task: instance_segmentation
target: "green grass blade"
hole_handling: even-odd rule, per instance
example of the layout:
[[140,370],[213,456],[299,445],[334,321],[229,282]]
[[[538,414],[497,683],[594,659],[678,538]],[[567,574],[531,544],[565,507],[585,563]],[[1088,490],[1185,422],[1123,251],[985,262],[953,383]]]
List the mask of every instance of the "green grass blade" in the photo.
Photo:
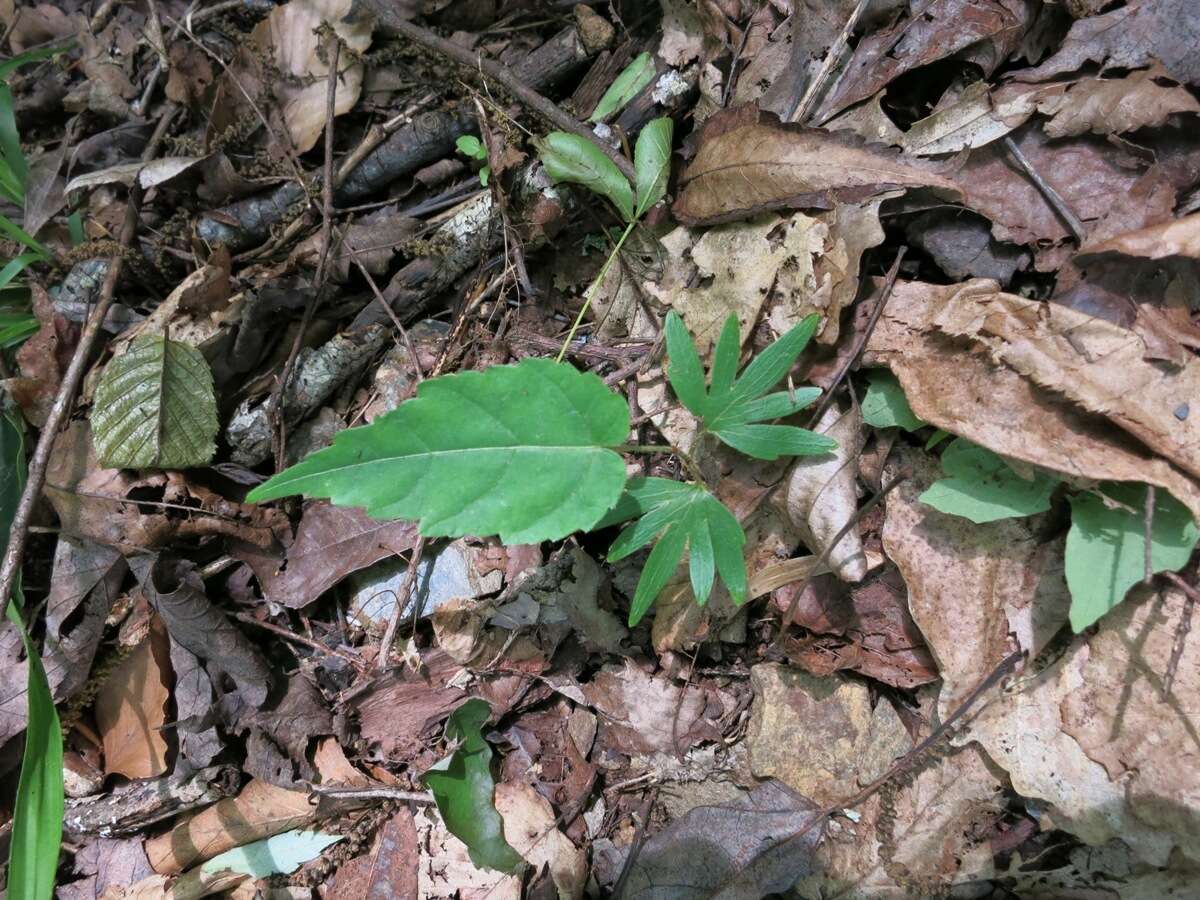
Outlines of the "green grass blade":
[[0,215],[0,231],[9,237],[39,254],[42,259],[49,259],[51,254],[46,247],[6,217]]
[[15,118],[12,93],[7,84],[0,81],[0,154],[9,166],[21,189],[23,199],[23,190],[28,172],[28,166],[20,144],[20,140]]
[[2,290],[31,263],[40,261],[44,258],[36,252],[26,252],[10,260],[0,271],[0,290]]

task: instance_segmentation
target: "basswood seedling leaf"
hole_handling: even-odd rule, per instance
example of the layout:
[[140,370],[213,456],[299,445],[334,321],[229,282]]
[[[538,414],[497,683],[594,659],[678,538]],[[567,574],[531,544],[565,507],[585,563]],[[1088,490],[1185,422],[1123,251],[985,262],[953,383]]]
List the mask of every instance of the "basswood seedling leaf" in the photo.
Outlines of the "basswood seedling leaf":
[[[25,743],[13,815],[9,855],[7,896],[13,900],[46,900],[53,896],[60,847],[64,811],[62,734],[59,720],[39,654],[29,637],[19,611],[23,602],[18,575],[12,598],[4,598],[7,617],[20,634],[28,664],[27,686],[28,714]],[[21,428],[5,413],[1,413],[0,422],[0,555],[6,547],[17,505],[24,486],[26,466]]]
[[665,322],[668,357],[668,379],[681,402],[702,420],[705,429],[733,448],[756,458],[771,460],[787,455],[812,455],[829,452],[836,447],[836,441],[797,426],[755,424],[789,416],[811,404],[821,394],[819,389],[811,387],[766,394],[782,380],[815,332],[819,319],[815,314],[800,322],[758,355],[735,377],[739,339],[736,315],[731,315],[724,325],[714,350],[710,384],[706,391],[702,363],[684,323],[676,312],[670,311]]
[[647,124],[640,133],[635,146],[634,161],[637,186],[637,198],[636,217],[640,218],[644,213],[665,196],[670,168],[670,161],[673,131],[673,120],[668,117],[659,117]]
[[[1121,506],[1110,506],[1096,493],[1083,493],[1071,498],[1072,522],[1066,542],[1065,559],[1066,578],[1071,597],[1070,622],[1075,633],[1085,629],[1122,601],[1129,589],[1144,578],[1144,510],[1146,486],[1128,483],[1104,483],[1100,488],[1105,497]],[[1151,567],[1153,572],[1174,571],[1186,565],[1200,536],[1200,530],[1186,508],[1165,491],[1157,490],[1155,497],[1155,507],[1151,535]]]
[[865,423],[878,428],[898,427],[908,431],[914,431],[925,426],[924,422],[916,416],[908,402],[897,378],[888,369],[877,368],[868,371],[867,376],[869,384],[861,406],[862,416]]
[[1003,458],[992,451],[961,438],[956,438],[947,446],[941,458],[943,470],[947,477],[934,482],[918,499],[944,513],[964,517],[978,524],[1008,518],[1029,516],[1049,509],[1051,495],[1060,482],[1059,478],[1037,471],[1032,479],[1026,479],[1013,470]]
[[153,335],[142,335],[133,341],[126,352],[108,362],[95,393],[91,420],[98,461],[103,467],[180,469],[208,464],[214,455],[218,422],[211,370],[200,351],[187,344]]
[[482,727],[492,714],[486,701],[475,698],[467,701],[450,715],[446,728],[446,741],[457,744],[456,749],[424,774],[423,781],[433,794],[440,814],[448,830],[467,845],[471,861],[476,865],[508,873],[516,872],[523,864],[523,858],[504,840],[503,821],[494,804],[495,783],[491,771],[492,750],[482,735]]
[[597,194],[608,198],[616,207],[627,223],[634,220],[633,190],[629,182],[613,162],[590,141],[580,136],[564,132],[550,132],[539,144],[541,159],[547,172],[556,183],[565,181],[580,184]]
[[685,552],[689,553],[689,572],[695,599],[701,606],[707,602],[718,572],[735,602],[744,603],[747,593],[747,575],[741,548],[745,541],[745,535],[735,516],[708,491],[697,485],[650,477],[631,479],[621,500],[599,525],[613,524],[635,516],[640,517],[624,529],[611,546],[608,556],[610,561],[617,561],[658,538],[642,571],[629,615],[629,625],[636,625],[648,610],[677,567]]
[[612,83],[600,100],[589,118],[590,122],[598,122],[621,109],[651,81],[655,73],[653,58],[649,52],[643,52],[633,59]]
[[505,544],[520,544],[559,539],[577,530],[588,530],[619,500],[626,476],[623,458],[612,449],[627,438],[630,426],[627,403],[593,374],[581,372],[570,365],[532,357],[519,363],[428,379],[420,385],[416,397],[367,426],[342,431],[331,446],[312,455],[250,492],[249,500],[262,501],[294,494],[330,498],[335,505],[364,507],[372,517],[417,519],[425,537],[498,534]]

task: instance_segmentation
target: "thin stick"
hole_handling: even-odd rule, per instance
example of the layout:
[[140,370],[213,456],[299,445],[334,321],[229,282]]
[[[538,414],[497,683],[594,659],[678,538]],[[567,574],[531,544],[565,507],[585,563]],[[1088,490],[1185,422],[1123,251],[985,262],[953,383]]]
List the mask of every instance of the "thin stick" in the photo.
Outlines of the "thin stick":
[[1154,485],[1147,485],[1144,510],[1144,550],[1143,554],[1144,572],[1143,583],[1147,585],[1151,583],[1154,575],[1152,557],[1152,534],[1156,500],[1156,493]]
[[[95,306],[72,356],[29,462],[27,480],[14,513],[8,542],[0,568],[0,597],[4,603],[11,597],[16,577],[20,569],[27,542],[28,530],[36,502],[44,485],[49,458],[58,433],[67,418],[92,352],[101,333],[101,327],[113,302],[116,286],[124,265],[124,253],[119,253],[109,259],[108,269]],[[124,249],[130,247],[135,239],[143,190],[136,180],[130,188],[119,244]],[[154,159],[177,109],[172,103],[164,112],[142,156],[144,163]]]
[[883,310],[892,292],[907,247],[901,246],[887,275],[879,300],[871,313],[865,328],[857,338],[853,351],[838,370],[829,388],[825,393],[807,424],[810,429],[820,420],[833,401],[834,394],[837,388],[859,359],[881,316]]
[[658,797],[661,787],[656,785],[643,803],[639,811],[639,820],[632,844],[621,871],[613,889],[613,897],[620,897],[643,845],[651,811]]
[[259,620],[246,613],[236,613],[235,618],[239,621],[255,626],[275,634],[283,639],[308,648],[320,653],[337,657],[351,664],[357,671],[362,672],[366,667],[362,659],[343,651],[326,646],[315,640],[294,633],[282,627],[269,622]]
[[834,43],[830,46],[822,65],[794,111],[784,119],[789,122],[806,122],[813,107],[823,93],[827,82],[832,72],[840,60],[850,38],[871,0],[860,0],[851,13]]
[[1048,203],[1058,215],[1071,233],[1077,244],[1083,245],[1085,237],[1084,227],[1065,200],[1034,168],[1019,148],[1011,136],[1006,135],[1003,139],[1006,148],[1022,170],[1042,194]]
[[424,377],[417,359],[417,354],[406,329],[396,313],[386,300],[373,277],[363,264],[356,250],[347,239],[344,244],[351,259],[364,277],[372,291],[374,296],[389,317],[396,328],[410,356],[414,369],[415,379],[418,383],[422,381]]
[[1168,572],[1163,575],[1185,594],[1185,602],[1180,621],[1176,629],[1171,654],[1163,681],[1161,694],[1164,699],[1170,694],[1191,628],[1194,610],[1200,597],[1200,593],[1175,573]]
[[600,286],[605,279],[612,264],[619,254],[622,247],[632,231],[636,223],[630,222],[625,229],[614,248],[604,263],[599,273],[590,286],[585,298],[585,301],[573,323],[555,361],[561,362],[571,343]]
[[337,799],[378,799],[431,804],[436,802],[431,792],[413,792],[387,787],[353,788],[330,787],[319,785],[312,785],[311,789],[314,794]]
[[[389,669],[391,650],[402,619],[404,610],[413,592],[420,562],[424,551],[425,537],[419,535],[411,550],[409,564],[404,580],[396,594],[396,604],[380,644],[379,654],[376,660],[376,668],[381,672]],[[420,612],[414,602],[414,625]]]
[[892,480],[862,506],[844,525],[816,559],[808,576],[801,582],[801,586],[795,593],[771,649],[779,649],[794,619],[801,597],[808,585],[816,574],[824,570],[832,551],[842,539],[855,527],[865,514],[875,507],[893,490],[910,477],[906,473],[902,473]]
[[598,139],[592,131],[552,102],[525,84],[506,66],[479,53],[445,39],[411,21],[389,16],[387,25],[413,42],[443,55],[471,70],[479,71],[500,84],[522,103],[561,130],[577,135],[591,142],[615,163],[619,170],[633,183],[637,181],[633,165],[614,149]]

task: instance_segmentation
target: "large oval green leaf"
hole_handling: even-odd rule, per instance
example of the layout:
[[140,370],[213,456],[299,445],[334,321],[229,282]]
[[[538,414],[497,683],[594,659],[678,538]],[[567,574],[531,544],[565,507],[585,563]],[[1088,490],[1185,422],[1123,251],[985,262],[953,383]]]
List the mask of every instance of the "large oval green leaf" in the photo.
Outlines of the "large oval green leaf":
[[208,464],[214,455],[218,422],[211,370],[200,351],[188,344],[153,335],[143,335],[133,340],[125,354],[112,359],[106,366],[95,393],[91,422],[98,461],[105,467],[179,469]]
[[415,398],[367,426],[342,432],[331,445],[257,487],[247,498],[255,502],[300,493],[310,497],[329,497],[336,505],[364,507],[372,517],[419,519],[420,532],[426,536],[497,535],[508,545],[563,538],[572,532],[591,528],[618,500],[627,477],[622,457],[611,449],[626,440],[630,426],[627,404],[595,375],[545,359],[527,359],[517,364],[425,380]]

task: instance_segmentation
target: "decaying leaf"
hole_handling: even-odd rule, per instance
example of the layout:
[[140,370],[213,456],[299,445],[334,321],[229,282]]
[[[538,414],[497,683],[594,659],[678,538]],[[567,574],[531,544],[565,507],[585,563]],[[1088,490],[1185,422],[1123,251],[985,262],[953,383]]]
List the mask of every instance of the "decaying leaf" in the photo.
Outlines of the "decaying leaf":
[[412,811],[402,806],[379,828],[370,851],[340,865],[330,887],[332,893],[347,900],[372,900],[384,896],[393,896],[401,900],[408,900],[418,896],[418,874],[420,859],[417,833]]
[[1151,259],[1162,259],[1173,256],[1200,258],[1200,212],[1165,223],[1119,234],[1099,242],[1086,244],[1079,252],[1081,257],[1112,253]]
[[898,188],[930,187],[951,200],[960,197],[960,189],[921,160],[907,158],[881,147],[863,144],[852,136],[780,124],[775,117],[748,105],[710,118],[701,133],[699,149],[680,179],[679,196],[673,207],[676,217],[687,225],[712,224],[747,218],[768,210],[783,208],[831,208],[837,201],[859,202]]
[[547,866],[557,890],[559,900],[578,900],[582,897],[588,869],[584,852],[578,848],[558,829],[553,808],[534,788],[526,784],[504,782],[497,785],[495,791],[495,807],[502,817],[505,839],[524,859],[538,870]]
[[1085,78],[1070,86],[1064,93],[1038,100],[1037,109],[1052,118],[1042,126],[1049,137],[1058,138],[1086,133],[1109,134],[1129,132],[1142,128],[1161,125],[1173,114],[1185,113],[1200,114],[1200,103],[1182,86],[1165,86],[1159,83],[1167,74],[1157,65],[1149,69],[1131,73],[1123,78]]
[[152,617],[147,637],[134,648],[105,681],[96,698],[95,712],[98,729],[104,741],[105,773],[123,775],[131,779],[152,778],[164,774],[168,768],[169,745],[164,734],[172,675],[167,634],[159,617]]

